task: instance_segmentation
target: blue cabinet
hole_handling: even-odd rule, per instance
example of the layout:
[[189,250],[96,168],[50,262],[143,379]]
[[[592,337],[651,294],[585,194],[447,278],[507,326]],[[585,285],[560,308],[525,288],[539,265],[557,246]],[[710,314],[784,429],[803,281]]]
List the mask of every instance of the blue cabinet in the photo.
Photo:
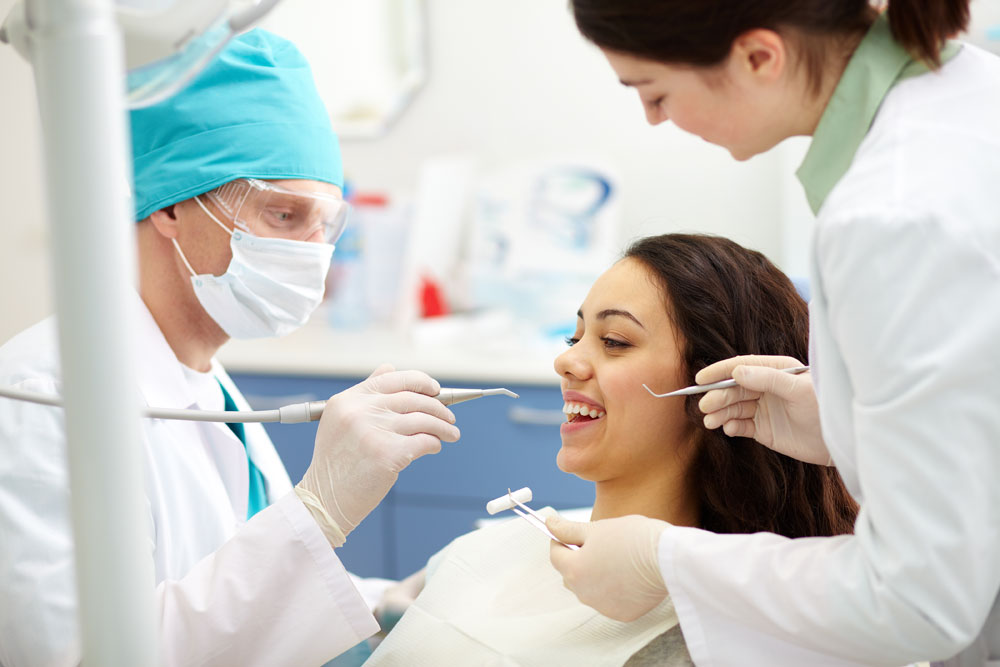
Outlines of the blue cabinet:
[[[588,506],[593,504],[593,485],[558,470],[554,461],[560,446],[558,427],[562,402],[558,386],[508,386],[522,397],[516,400],[498,397],[452,405],[462,436],[457,443],[444,443],[441,454],[423,457],[410,465],[379,507],[350,536],[338,553],[347,568],[359,576],[403,577],[425,565],[426,559],[455,537],[472,529],[476,518],[486,517],[485,503],[507,491],[529,485],[536,496],[531,506],[565,508]],[[324,378],[232,373],[233,379],[254,408],[267,409],[294,402],[324,399],[357,383],[361,378]],[[301,479],[311,459],[317,423],[265,426],[294,483]],[[442,384],[455,387],[469,386],[441,379]]]

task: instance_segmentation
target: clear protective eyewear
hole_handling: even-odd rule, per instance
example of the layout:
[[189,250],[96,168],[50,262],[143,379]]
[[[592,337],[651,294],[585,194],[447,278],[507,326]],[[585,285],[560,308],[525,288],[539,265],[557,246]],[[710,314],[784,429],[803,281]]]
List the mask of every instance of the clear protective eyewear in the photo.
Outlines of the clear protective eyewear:
[[302,241],[310,240],[320,231],[326,243],[334,244],[343,232],[347,222],[350,205],[337,196],[326,193],[292,190],[273,183],[251,178],[242,178],[223,185],[209,192],[205,196],[229,216],[236,226],[253,235],[266,238],[280,238]]

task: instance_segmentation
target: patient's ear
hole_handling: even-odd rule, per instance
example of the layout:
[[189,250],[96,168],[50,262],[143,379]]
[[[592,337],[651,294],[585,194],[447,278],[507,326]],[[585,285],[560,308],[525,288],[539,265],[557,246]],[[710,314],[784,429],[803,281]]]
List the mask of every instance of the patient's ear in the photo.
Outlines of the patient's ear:
[[178,234],[178,221],[175,212],[174,204],[162,209],[155,211],[147,218],[156,230],[164,237],[170,239],[177,238]]

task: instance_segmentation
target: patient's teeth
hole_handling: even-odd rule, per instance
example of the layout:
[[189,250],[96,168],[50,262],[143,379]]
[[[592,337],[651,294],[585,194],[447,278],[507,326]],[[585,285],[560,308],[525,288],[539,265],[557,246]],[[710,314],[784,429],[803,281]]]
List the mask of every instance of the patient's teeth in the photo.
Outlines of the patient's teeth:
[[578,415],[587,416],[593,419],[598,419],[605,416],[607,412],[579,403],[565,402],[563,406],[563,412],[568,415]]

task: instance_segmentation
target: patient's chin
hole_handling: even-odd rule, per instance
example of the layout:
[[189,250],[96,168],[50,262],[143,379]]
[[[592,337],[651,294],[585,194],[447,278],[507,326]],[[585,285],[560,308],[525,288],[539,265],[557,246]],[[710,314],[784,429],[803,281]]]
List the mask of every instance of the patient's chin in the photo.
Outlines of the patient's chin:
[[559,451],[557,455],[556,462],[557,466],[562,472],[575,475],[580,478],[587,481],[596,481],[599,479],[598,466],[593,456],[588,456],[587,451],[582,451],[578,448],[568,448],[564,445]]

